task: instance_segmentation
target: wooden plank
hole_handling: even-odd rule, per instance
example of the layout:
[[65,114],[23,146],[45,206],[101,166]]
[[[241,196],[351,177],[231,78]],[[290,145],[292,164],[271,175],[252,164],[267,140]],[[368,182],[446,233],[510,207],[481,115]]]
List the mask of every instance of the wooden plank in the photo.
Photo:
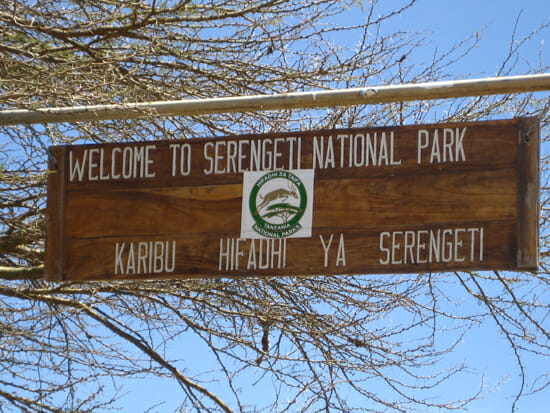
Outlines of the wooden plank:
[[64,259],[65,245],[64,241],[65,237],[65,211],[66,179],[66,160],[68,151],[68,147],[54,147],[50,149],[50,154],[48,166],[48,192],[47,207],[46,211],[47,219],[46,251],[45,258],[45,278],[52,280],[62,280],[65,266]]
[[[443,180],[439,174],[425,175],[420,179],[416,176],[400,176],[365,179],[318,180],[314,196],[315,228],[332,227],[336,223],[342,228],[378,225],[390,221],[398,226],[413,222],[469,222],[474,217],[479,221],[513,219],[517,214],[517,190],[509,183],[516,180],[516,173],[512,168],[489,171],[474,171],[468,174],[462,173],[451,174]],[[242,196],[241,185],[230,185],[133,190],[96,191],[87,193],[76,193],[67,202],[67,237],[72,238],[114,236],[121,234],[136,236],[143,234],[154,234],[165,235],[182,232],[189,233],[218,232],[222,227],[225,231],[238,231],[240,227],[241,203]]]
[[157,236],[137,237],[91,238],[71,240],[68,274],[86,274],[80,279],[91,280],[134,278],[138,279],[219,276],[269,276],[325,274],[347,274],[444,271],[453,270],[460,264],[460,268],[474,270],[515,269],[516,223],[512,220],[488,222],[464,222],[457,226],[453,223],[434,225],[382,225],[375,228],[341,230],[338,226],[315,230],[311,238],[278,240],[241,240],[238,232],[229,232],[220,237],[218,233],[196,234],[167,237]]
[[[537,119],[514,119],[501,121],[296,132],[193,140],[89,145],[55,148],[54,153],[64,153],[60,171],[49,187],[49,238],[47,256],[60,264],[49,266],[49,279],[94,280],[222,276],[347,274],[489,269],[535,269],[537,264],[538,142]],[[249,170],[293,170],[314,169],[313,212],[311,237],[280,240],[241,240],[241,217],[247,194],[243,194],[243,176]],[[282,190],[286,201],[291,192]]]
[[518,245],[517,266],[522,269],[536,271],[539,265],[538,258],[538,234],[539,204],[538,200],[540,187],[539,178],[539,165],[540,129],[538,119],[520,119],[519,130],[518,179]]
[[[68,151],[72,162],[68,169],[67,191],[82,191],[120,189],[220,185],[233,183],[242,184],[242,173],[247,170],[270,169],[316,169],[316,178],[329,179],[438,173],[449,171],[513,167],[517,166],[517,120],[506,120],[495,122],[476,122],[464,124],[448,124],[307,131],[176,141],[157,141],[71,146]],[[459,135],[466,127],[461,146],[443,135],[447,128]],[[436,133],[440,152],[434,151],[433,162],[429,162]],[[429,131],[429,136],[423,134],[419,137],[419,131]],[[445,146],[444,139],[449,139],[450,146]],[[419,139],[421,144],[419,164]]]

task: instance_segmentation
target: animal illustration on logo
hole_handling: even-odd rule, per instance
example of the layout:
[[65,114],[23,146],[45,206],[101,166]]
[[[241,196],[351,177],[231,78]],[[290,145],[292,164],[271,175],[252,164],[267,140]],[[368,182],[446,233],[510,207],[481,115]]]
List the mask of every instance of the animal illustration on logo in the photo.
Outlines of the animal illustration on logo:
[[262,201],[257,207],[258,212],[263,208],[267,206],[271,203],[280,199],[286,201],[290,197],[294,197],[292,198],[298,199],[298,194],[295,187],[289,183],[289,188],[287,189],[283,188],[279,188],[269,192],[263,196],[259,195]]

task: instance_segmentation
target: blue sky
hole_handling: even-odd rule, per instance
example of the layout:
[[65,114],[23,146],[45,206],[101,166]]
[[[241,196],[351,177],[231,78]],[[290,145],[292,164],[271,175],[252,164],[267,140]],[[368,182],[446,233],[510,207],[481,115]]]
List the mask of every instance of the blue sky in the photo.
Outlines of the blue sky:
[[[498,71],[509,47],[520,41],[534,29],[550,20],[550,6],[547,0],[436,0],[420,0],[417,5],[400,16],[396,16],[384,29],[388,32],[395,29],[431,34],[427,45],[416,59],[429,58],[435,49],[443,51],[460,41],[479,32],[480,38],[477,48],[452,69],[452,75],[463,78],[494,76]],[[456,357],[457,361],[464,359],[476,367],[479,374],[484,374],[489,388],[495,386],[494,391],[485,398],[472,404],[467,412],[490,412],[509,411],[511,403],[507,397],[516,392],[520,383],[516,377],[506,375],[516,368],[512,353],[491,325],[485,325],[481,328],[472,330],[465,340],[465,345]],[[155,404],[155,400],[164,403],[151,411],[168,411],[176,407],[183,395],[178,386],[163,380],[147,380],[133,382],[122,390],[127,396],[122,399],[123,411],[142,411]],[[530,67],[537,67],[539,58],[549,63],[550,45],[539,35],[529,41],[521,54],[522,58],[510,74],[522,74]],[[178,347],[177,356],[189,360],[189,366],[201,366],[201,353],[203,346],[201,342],[178,342],[173,344]],[[550,390],[526,399],[519,404],[519,412],[541,413],[549,410]],[[455,384],[467,391],[469,387],[478,384],[465,380]],[[360,20],[364,18],[355,11],[349,18]],[[510,38],[519,15],[515,40]],[[262,400],[262,389],[256,388],[257,399]],[[542,371],[546,371],[546,366],[541,366]],[[384,2],[393,6],[393,2]]]
[[[496,75],[511,45],[515,44],[541,25],[549,22],[550,10],[548,2],[541,0],[463,0],[459,1],[443,0],[420,0],[416,6],[394,20],[396,27],[406,30],[432,33],[426,52],[429,53],[435,48],[441,51],[447,49],[457,42],[479,32],[480,37],[479,46],[456,67],[456,73],[460,76],[482,77]],[[531,65],[536,65],[540,46],[546,51],[546,61],[550,50],[550,45],[540,36],[536,36],[529,44],[522,55]],[[513,40],[511,35],[517,22],[517,32]],[[527,65],[523,61],[517,69],[525,69]]]

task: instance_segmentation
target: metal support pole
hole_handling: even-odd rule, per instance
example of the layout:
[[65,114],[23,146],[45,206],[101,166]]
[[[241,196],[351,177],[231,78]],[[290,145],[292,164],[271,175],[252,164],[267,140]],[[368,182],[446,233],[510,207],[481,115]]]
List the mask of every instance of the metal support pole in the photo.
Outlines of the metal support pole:
[[542,74],[424,83],[306,92],[203,99],[189,99],[177,101],[166,101],[111,105],[97,105],[51,108],[45,108],[33,110],[8,110],[0,111],[0,125],[5,125],[91,121],[142,118],[148,116],[177,116],[237,112],[246,112],[302,108],[315,108],[387,103],[392,102],[440,99],[489,95],[519,93],[550,90],[550,73]]

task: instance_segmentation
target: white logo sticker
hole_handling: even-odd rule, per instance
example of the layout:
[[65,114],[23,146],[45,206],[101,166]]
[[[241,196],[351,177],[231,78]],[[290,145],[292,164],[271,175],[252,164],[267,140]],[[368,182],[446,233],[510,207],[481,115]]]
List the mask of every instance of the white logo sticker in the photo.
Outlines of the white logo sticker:
[[314,170],[302,170],[245,172],[243,176],[243,190],[241,224],[241,238],[253,239],[268,238],[304,238],[311,237],[312,227],[313,206]]

